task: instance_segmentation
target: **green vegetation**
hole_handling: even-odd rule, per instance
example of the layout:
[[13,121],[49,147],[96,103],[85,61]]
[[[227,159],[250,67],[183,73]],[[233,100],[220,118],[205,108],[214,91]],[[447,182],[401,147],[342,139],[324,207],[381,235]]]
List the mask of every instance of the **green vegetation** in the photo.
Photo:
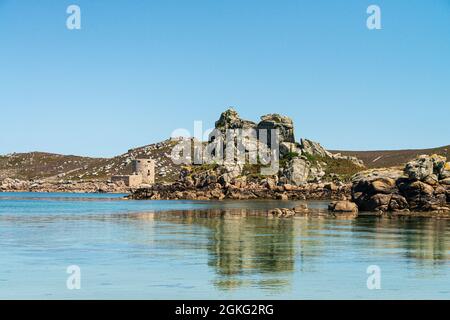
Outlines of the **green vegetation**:
[[289,161],[294,158],[299,156],[300,155],[296,152],[290,152],[286,154],[285,154],[282,159],[288,161]]
[[280,158],[280,168],[285,168],[288,162],[294,158],[297,157],[299,157],[299,154],[295,152],[290,152],[284,155],[284,156]]
[[246,163],[243,167],[242,174],[244,176],[248,176],[249,178],[262,179],[265,177],[260,174],[262,166],[260,163],[256,164],[250,164]]
[[309,161],[312,165],[316,164],[320,161],[325,162],[324,160],[329,159],[327,158],[318,156],[306,153],[304,153],[303,156],[306,157],[307,161]]
[[360,159],[364,161],[365,165],[369,168],[374,168],[395,167],[399,166],[403,167],[405,163],[412,160],[418,156],[424,154],[429,155],[436,154],[444,156],[448,159],[450,159],[450,145],[439,147],[440,148],[423,149],[401,150],[372,151],[335,151],[329,150],[334,153],[338,152],[344,155],[355,156]]
[[317,165],[320,163],[326,163],[326,166],[322,166],[324,169],[326,174],[324,178],[327,180],[332,180],[333,175],[337,175],[342,181],[349,181],[352,176],[357,173],[366,169],[361,167],[348,160],[340,160],[327,157],[323,157],[315,155],[307,154],[303,154],[306,158],[311,164],[313,166]]
[[325,178],[331,178],[331,174],[335,174],[339,176],[341,180],[346,181],[350,181],[350,178],[355,174],[366,169],[364,167],[360,167],[356,165],[352,162],[348,160],[339,160],[328,158],[327,165],[325,170],[326,174]]
[[216,163],[213,163],[209,164],[205,164],[189,166],[188,168],[189,168],[192,174],[197,173],[199,173],[212,170],[215,170],[220,166]]

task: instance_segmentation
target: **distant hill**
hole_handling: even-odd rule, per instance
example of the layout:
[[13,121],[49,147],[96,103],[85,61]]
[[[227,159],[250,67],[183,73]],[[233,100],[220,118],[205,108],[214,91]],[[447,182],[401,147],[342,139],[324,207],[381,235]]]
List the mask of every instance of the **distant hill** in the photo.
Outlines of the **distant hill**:
[[107,162],[109,159],[83,157],[70,155],[64,155],[41,152],[30,152],[28,153],[16,153],[0,156],[0,179],[8,177],[28,180],[29,179],[48,178],[62,174],[66,174],[89,168],[96,165],[100,165]]
[[132,172],[131,161],[136,158],[152,158],[157,160],[156,169],[156,181],[172,181],[179,177],[180,166],[173,165],[170,155],[172,148],[177,142],[169,140],[129,150],[124,154],[111,158],[95,158],[56,154],[40,152],[18,153],[0,156],[0,180],[7,178],[13,178],[25,180],[36,180],[40,179],[53,180],[104,180],[109,179],[112,175],[129,174]]
[[447,157],[447,159],[450,159],[450,145],[441,147],[428,149],[393,150],[379,151],[330,151],[334,153],[340,153],[344,155],[348,155],[355,156],[360,159],[363,160],[366,167],[371,168],[390,167],[401,166],[407,162],[413,159],[419,155],[426,154],[428,155],[437,154]]

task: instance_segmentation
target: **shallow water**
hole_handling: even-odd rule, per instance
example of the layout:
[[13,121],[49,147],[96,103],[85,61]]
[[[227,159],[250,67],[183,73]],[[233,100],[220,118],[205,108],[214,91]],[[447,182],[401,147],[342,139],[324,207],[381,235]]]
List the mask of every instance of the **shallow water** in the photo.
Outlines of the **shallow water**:
[[[262,201],[131,201],[121,199],[122,195],[7,193],[0,193],[0,298],[7,299],[23,298],[58,299],[124,298],[129,299],[326,299],[450,299],[450,228],[448,220],[416,218],[388,218],[366,217],[353,218],[296,217],[292,219],[272,219],[252,214],[276,207],[293,207],[296,202]],[[66,285],[68,265],[78,265],[81,270],[81,290],[69,290]],[[381,272],[381,290],[367,289],[367,267],[377,265]],[[308,202],[310,208],[326,208],[327,202]]]

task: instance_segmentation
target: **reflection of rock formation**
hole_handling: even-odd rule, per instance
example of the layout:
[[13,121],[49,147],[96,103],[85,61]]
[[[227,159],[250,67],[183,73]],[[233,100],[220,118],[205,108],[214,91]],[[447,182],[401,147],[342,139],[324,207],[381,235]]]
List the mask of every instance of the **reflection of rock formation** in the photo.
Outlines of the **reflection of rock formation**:
[[398,228],[410,230],[414,229],[416,230],[415,234],[411,232],[405,232],[404,248],[406,249],[405,255],[410,258],[413,258],[420,262],[426,260],[430,260],[434,263],[448,263],[449,256],[448,251],[448,244],[445,236],[445,232],[448,225],[448,221],[436,219],[423,220],[409,219],[411,220],[401,221],[403,225]]
[[416,263],[430,265],[447,263],[449,258],[446,232],[448,232],[448,220],[442,219],[429,219],[409,217],[403,217],[401,218],[363,218],[355,219],[353,224],[355,233],[363,229],[369,233],[370,245],[374,250],[379,250],[388,249],[402,252],[403,256]]
[[210,236],[211,242],[210,249],[213,253],[209,265],[214,266],[219,274],[230,275],[243,273],[264,272],[280,272],[293,271],[295,250],[293,243],[293,232],[292,223],[279,220],[257,219],[245,219],[226,217],[216,221],[214,228],[214,233]]
[[[179,249],[208,251],[208,264],[217,276],[211,282],[220,289],[228,290],[239,287],[250,286],[279,291],[289,290],[293,283],[293,274],[300,272],[319,272],[342,254],[343,263],[358,262],[359,256],[369,263],[399,257],[399,264],[407,268],[412,263],[426,266],[425,270],[433,270],[433,266],[448,263],[449,256],[447,246],[449,228],[446,220],[432,219],[371,217],[345,218],[333,218],[329,216],[305,217],[290,219],[270,219],[261,216],[263,209],[211,209],[207,210],[192,210],[157,212],[153,214],[124,214],[120,219],[142,219],[142,227],[150,224],[155,231],[161,229],[163,234],[170,226],[170,233],[173,237],[154,242],[153,236],[145,239],[148,243],[169,245]],[[173,224],[180,224],[181,228],[172,228]]]
[[[217,280],[216,285],[228,288],[243,285],[238,275],[249,274],[274,273],[274,278],[270,281],[282,287],[290,283],[285,280],[276,278],[277,273],[290,273],[294,272],[295,250],[293,221],[277,219],[270,220],[263,217],[258,217],[258,212],[244,209],[240,210],[184,211],[158,214],[156,219],[168,220],[176,222],[202,225],[211,229],[207,246],[210,255],[208,265],[214,268],[218,275],[227,277]],[[210,219],[213,215],[216,219]]]

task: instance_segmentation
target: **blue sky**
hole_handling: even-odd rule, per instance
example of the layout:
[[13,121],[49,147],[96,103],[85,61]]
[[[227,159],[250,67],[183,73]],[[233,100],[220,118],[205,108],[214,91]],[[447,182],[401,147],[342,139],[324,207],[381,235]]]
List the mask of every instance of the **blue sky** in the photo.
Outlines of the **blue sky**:
[[[0,0],[0,153],[38,151],[97,156],[111,156],[125,152],[129,148],[164,140],[178,127],[193,131],[194,120],[202,120],[206,129],[213,126],[221,111],[233,105],[241,116],[255,121],[263,114],[276,112],[292,117],[296,126],[296,138],[305,137],[318,141],[328,148],[362,150],[433,147],[450,144],[450,0],[335,1],[215,0],[104,1],[96,0],[48,1]],[[366,29],[367,7],[371,4],[380,5],[382,15],[382,31]],[[67,30],[66,25],[66,9],[72,3],[81,7],[81,30]]]

